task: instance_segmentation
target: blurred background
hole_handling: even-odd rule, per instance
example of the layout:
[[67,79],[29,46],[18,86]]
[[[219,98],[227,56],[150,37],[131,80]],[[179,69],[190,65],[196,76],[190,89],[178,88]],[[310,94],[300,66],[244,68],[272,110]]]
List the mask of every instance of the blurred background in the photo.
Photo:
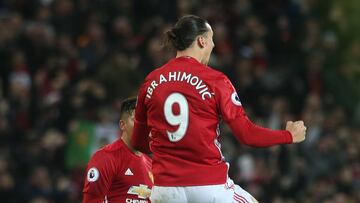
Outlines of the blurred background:
[[140,0],[1,0],[0,6],[0,202],[60,203],[81,202],[85,166],[92,153],[118,137],[119,106],[122,99],[135,95],[146,74],[164,63],[175,54],[161,48],[162,34],[183,14],[195,14],[207,19],[213,27],[215,45],[210,65],[229,76],[236,88],[247,113],[254,122],[275,129],[283,128],[287,119],[303,119],[308,127],[306,141],[300,144],[260,149],[248,148],[238,143],[226,126],[222,126],[222,146],[224,154],[231,165],[229,176],[263,203],[360,203],[360,0],[337,1],[333,0],[182,0],[174,1]]

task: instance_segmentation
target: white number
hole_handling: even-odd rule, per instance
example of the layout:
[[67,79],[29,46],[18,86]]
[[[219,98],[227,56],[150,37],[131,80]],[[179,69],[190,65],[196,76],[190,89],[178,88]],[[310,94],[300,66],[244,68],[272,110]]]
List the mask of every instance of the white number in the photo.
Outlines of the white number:
[[[182,139],[187,131],[189,119],[189,112],[188,103],[186,99],[182,94],[178,93],[171,93],[173,94],[169,95],[165,101],[164,108],[164,114],[167,122],[171,125],[175,126],[179,125],[178,129],[177,130],[173,132],[167,131],[167,133],[168,137],[171,142],[176,142]],[[174,115],[173,110],[172,112],[172,107],[176,102],[179,106],[180,111],[179,115]]]

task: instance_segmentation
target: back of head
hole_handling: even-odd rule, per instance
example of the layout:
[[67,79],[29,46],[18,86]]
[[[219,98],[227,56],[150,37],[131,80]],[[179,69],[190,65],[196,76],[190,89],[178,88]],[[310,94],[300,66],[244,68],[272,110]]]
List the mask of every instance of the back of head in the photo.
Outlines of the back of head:
[[181,51],[186,49],[190,47],[193,42],[195,41],[196,37],[205,33],[209,30],[207,26],[206,27],[207,21],[197,16],[193,15],[187,15],[185,16],[184,16],[178,20],[174,27],[165,33],[165,46],[171,47],[178,51]]

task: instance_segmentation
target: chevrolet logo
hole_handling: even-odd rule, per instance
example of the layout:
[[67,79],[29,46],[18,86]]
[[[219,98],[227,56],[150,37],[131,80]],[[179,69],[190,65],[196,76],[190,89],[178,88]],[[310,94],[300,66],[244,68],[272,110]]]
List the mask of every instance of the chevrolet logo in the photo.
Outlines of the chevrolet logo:
[[127,193],[129,194],[138,195],[138,198],[145,199],[150,197],[151,189],[149,189],[147,185],[140,184],[139,186],[131,186],[128,191]]

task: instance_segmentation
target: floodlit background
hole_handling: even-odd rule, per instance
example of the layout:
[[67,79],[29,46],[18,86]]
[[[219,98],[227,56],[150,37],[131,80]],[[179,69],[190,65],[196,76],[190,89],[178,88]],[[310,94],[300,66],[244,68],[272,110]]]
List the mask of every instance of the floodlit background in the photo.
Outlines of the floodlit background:
[[230,77],[248,114],[254,122],[275,129],[283,128],[287,119],[303,119],[308,127],[306,141],[301,144],[262,149],[248,148],[236,142],[230,131],[224,125],[222,131],[222,146],[224,154],[231,165],[229,173],[234,180],[263,203],[360,203],[360,195],[360,1],[356,0],[182,0],[174,1],[163,0],[1,0],[0,5],[0,202],[57,203],[80,202],[85,166],[91,154],[100,147],[117,138],[120,100],[135,94],[145,75],[174,56],[173,52],[161,49],[162,34],[183,14],[195,14],[208,19],[215,32],[214,40],[216,45],[209,65],[222,71]]

